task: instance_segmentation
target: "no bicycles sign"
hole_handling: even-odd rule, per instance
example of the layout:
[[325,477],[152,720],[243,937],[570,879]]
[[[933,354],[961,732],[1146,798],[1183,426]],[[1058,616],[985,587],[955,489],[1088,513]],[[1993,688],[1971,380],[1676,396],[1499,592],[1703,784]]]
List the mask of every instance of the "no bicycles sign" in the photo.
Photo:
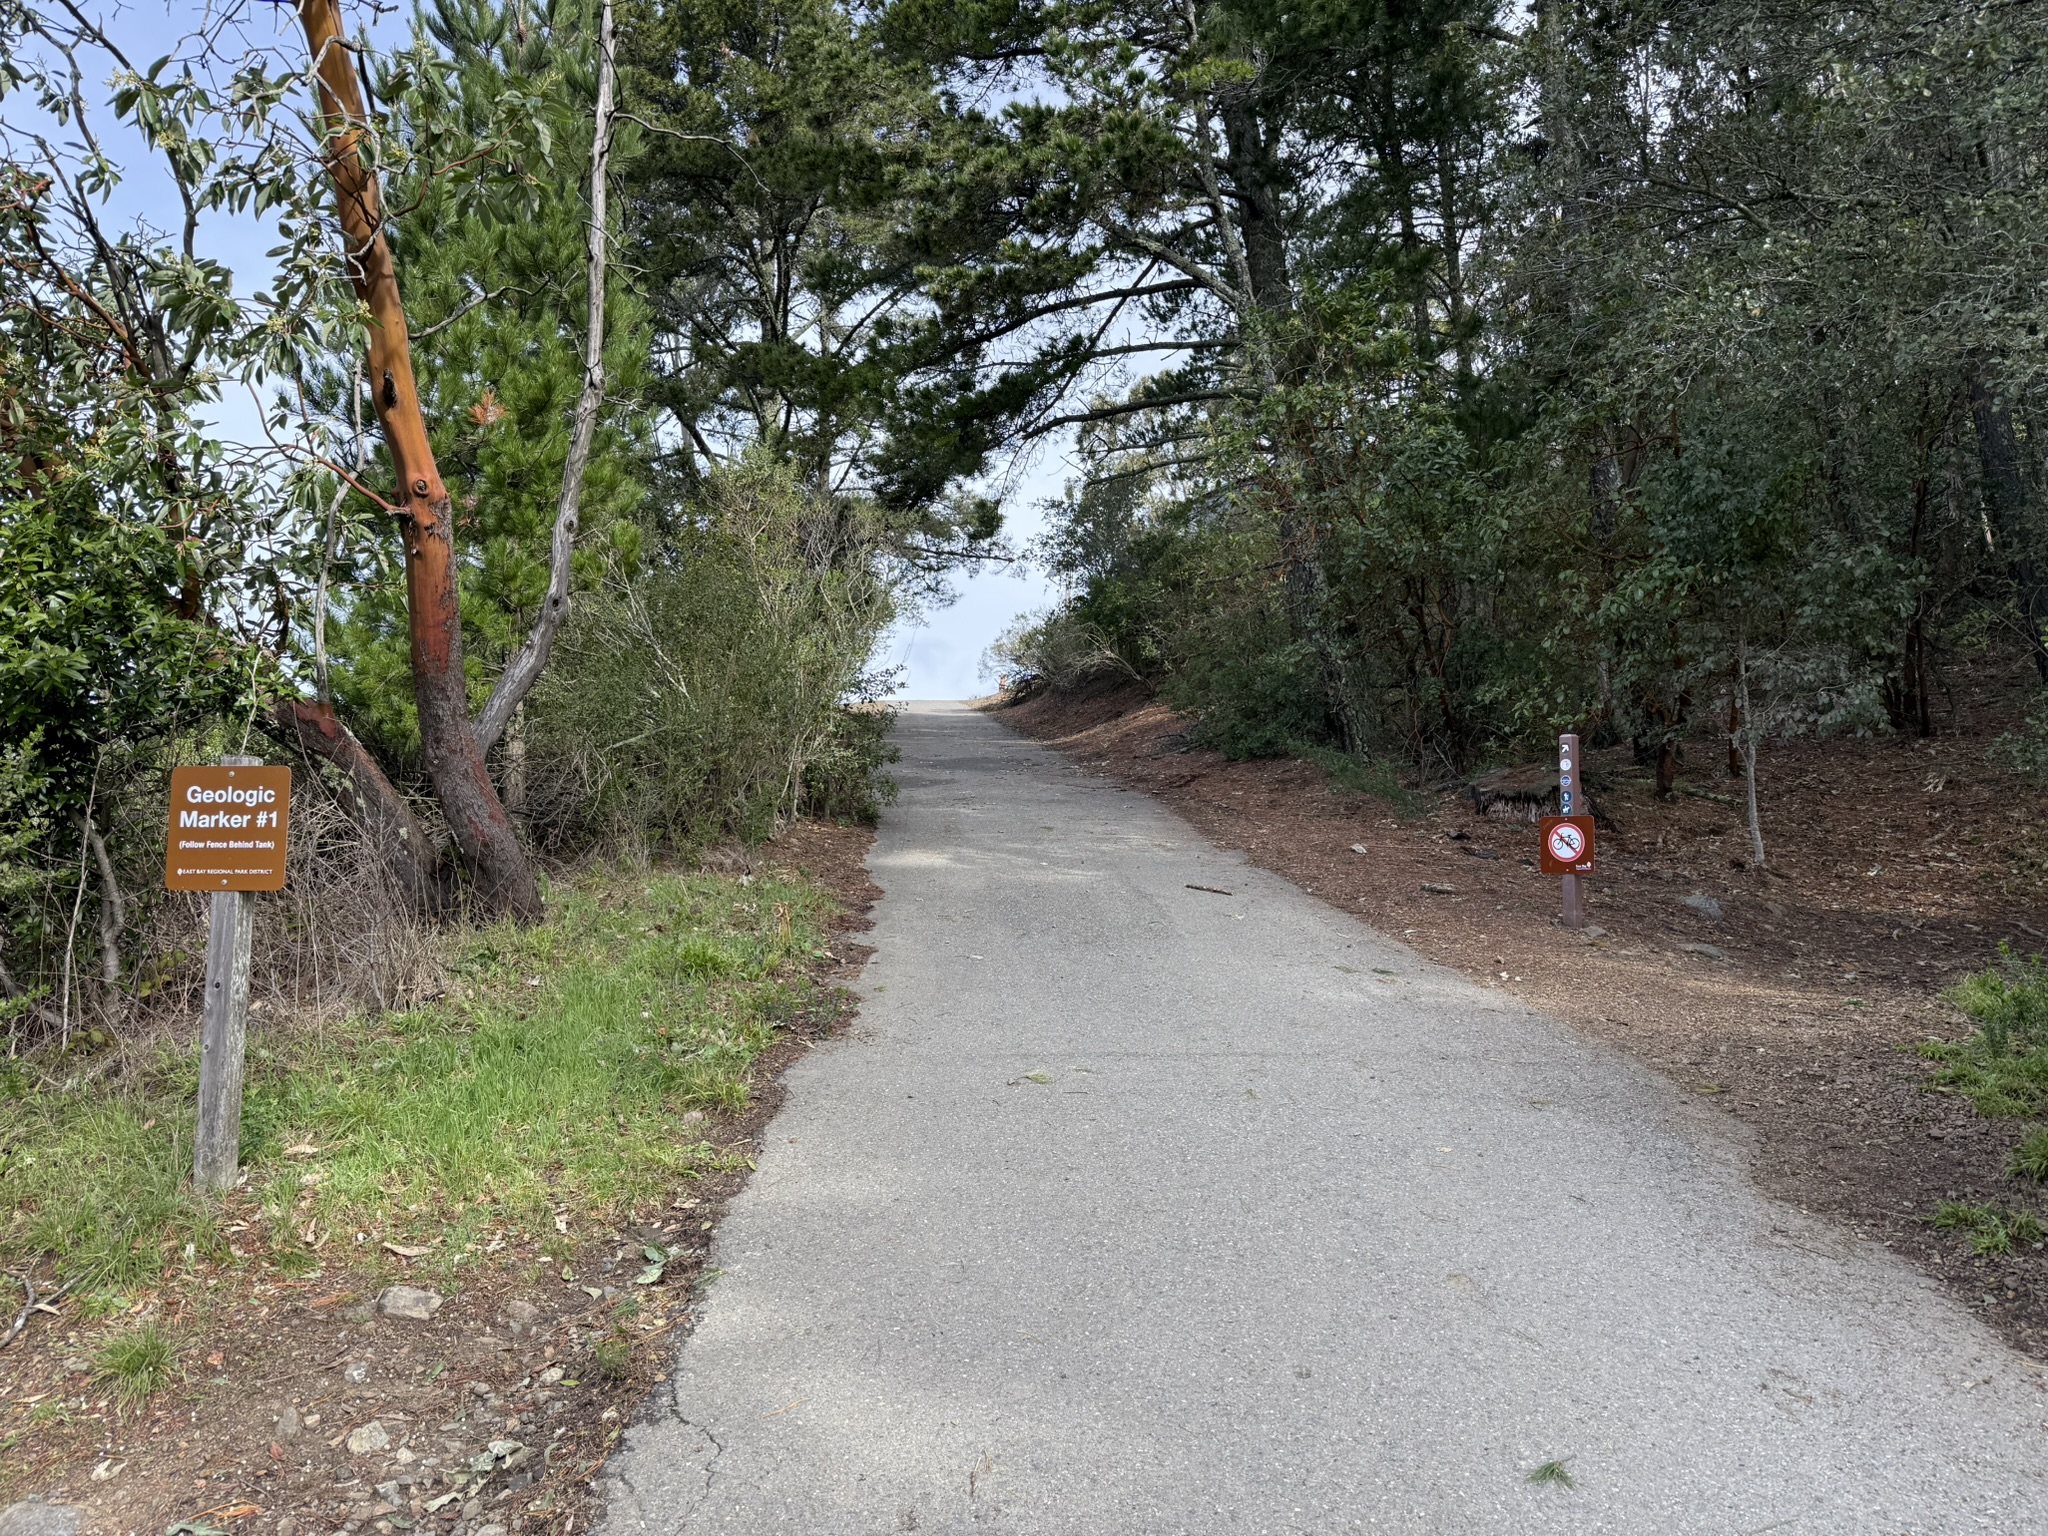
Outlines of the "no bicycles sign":
[[1546,874],[1582,874],[1591,872],[1594,867],[1594,830],[1592,818],[1585,816],[1554,816],[1544,818],[1541,823],[1540,868]]

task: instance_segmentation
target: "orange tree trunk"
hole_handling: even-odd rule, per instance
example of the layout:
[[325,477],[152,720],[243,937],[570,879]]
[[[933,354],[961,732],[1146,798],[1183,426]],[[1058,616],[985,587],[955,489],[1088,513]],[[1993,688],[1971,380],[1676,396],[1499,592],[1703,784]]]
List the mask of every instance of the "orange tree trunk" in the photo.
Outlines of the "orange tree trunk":
[[535,874],[490,778],[469,720],[449,496],[438,473],[412,371],[407,326],[391,251],[384,233],[377,179],[361,153],[367,117],[352,52],[343,36],[338,0],[299,0],[298,9],[316,71],[325,131],[325,161],[335,191],[354,290],[369,313],[369,377],[376,413],[398,482],[396,497],[404,530],[412,668],[422,748],[439,802],[485,909],[525,919],[537,918],[542,908]]

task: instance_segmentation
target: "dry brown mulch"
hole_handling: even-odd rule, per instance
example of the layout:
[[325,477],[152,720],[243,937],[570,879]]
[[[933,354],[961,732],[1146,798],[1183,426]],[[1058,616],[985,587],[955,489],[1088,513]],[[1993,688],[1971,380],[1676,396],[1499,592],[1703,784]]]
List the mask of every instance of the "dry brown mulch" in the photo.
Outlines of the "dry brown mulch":
[[[1506,989],[1709,1098],[1749,1128],[1754,1178],[1770,1193],[1892,1247],[1932,1273],[2020,1350],[2048,1360],[2048,1252],[1976,1258],[1961,1235],[1927,1223],[1945,1199],[2048,1213],[2048,1193],[2006,1175],[2021,1125],[1980,1119],[1966,1100],[1927,1090],[1929,1065],[1910,1048],[1928,1036],[1961,1037],[1969,1026],[1938,994],[1959,977],[1994,962],[2002,939],[2024,952],[2048,946],[2048,824],[2037,797],[1985,763],[1989,730],[1925,740],[1772,743],[1760,773],[1769,873],[1747,869],[1747,828],[1713,748],[1695,744],[1678,794],[1665,802],[1626,748],[1587,755],[1603,819],[1585,935],[1561,927],[1559,882],[1536,871],[1536,828],[1483,817],[1456,791],[1427,794],[1405,809],[1336,786],[1320,768],[1287,760],[1237,762],[1191,745],[1190,721],[1126,683],[991,707],[995,717],[1058,748],[1088,769],[1161,798],[1207,837],[1488,985]],[[1697,892],[1720,906],[1718,921],[1682,904]]]
[[[184,1338],[185,1378],[126,1413],[108,1401],[29,1424],[39,1405],[80,1402],[88,1324],[67,1299],[0,1356],[0,1504],[31,1494],[83,1508],[83,1536],[126,1536],[170,1530],[298,1536],[426,1531],[438,1536],[570,1536],[595,1520],[593,1481],[621,1432],[667,1369],[687,1329],[713,1230],[748,1175],[740,1171],[688,1179],[669,1208],[596,1239],[517,1231],[465,1272],[462,1286],[425,1322],[379,1316],[375,1294],[386,1281],[369,1266],[328,1265],[323,1276],[297,1281],[199,1262],[194,1283],[159,1298],[159,1319]],[[755,1065],[749,1106],[736,1116],[688,1116],[687,1136],[751,1158],[781,1099],[780,1071],[851,1020],[850,982],[871,951],[855,939],[878,892],[864,869],[872,829],[800,822],[768,847],[724,860],[804,871],[836,895],[841,909],[811,1016],[797,1018]],[[657,1285],[635,1286],[645,1243],[681,1250]],[[20,1302],[7,1300],[2,1330]]]

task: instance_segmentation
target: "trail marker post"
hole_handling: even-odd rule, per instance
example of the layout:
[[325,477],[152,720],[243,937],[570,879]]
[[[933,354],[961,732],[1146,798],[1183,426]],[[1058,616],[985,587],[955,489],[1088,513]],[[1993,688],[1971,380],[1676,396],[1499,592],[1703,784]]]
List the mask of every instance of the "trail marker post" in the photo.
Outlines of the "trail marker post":
[[1559,814],[1541,819],[1540,866],[1544,872],[1562,876],[1563,922],[1567,928],[1578,929],[1585,927],[1584,895],[1579,877],[1594,870],[1594,827],[1591,815],[1577,815],[1583,777],[1578,736],[1569,733],[1559,738]]
[[194,1183],[204,1190],[231,1188],[237,1177],[253,922],[252,892],[284,888],[291,777],[289,768],[265,767],[255,757],[227,756],[218,767],[187,766],[173,769],[167,831],[165,882],[167,889],[210,892],[211,904],[205,964],[199,1097],[194,1149]]

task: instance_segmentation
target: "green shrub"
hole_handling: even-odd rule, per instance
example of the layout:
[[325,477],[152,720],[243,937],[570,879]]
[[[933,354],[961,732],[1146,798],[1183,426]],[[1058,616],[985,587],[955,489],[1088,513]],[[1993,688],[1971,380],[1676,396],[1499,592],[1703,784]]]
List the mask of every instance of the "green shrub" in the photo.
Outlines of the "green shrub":
[[869,814],[888,791],[877,772],[887,757],[887,712],[852,720],[845,703],[862,692],[865,659],[893,614],[877,528],[859,506],[805,496],[782,467],[749,461],[712,479],[695,508],[700,520],[678,531],[635,578],[595,594],[572,611],[553,664],[529,703],[529,826],[562,844],[614,839],[644,847],[696,845],[729,837],[759,839],[802,808],[828,806],[841,815]]

